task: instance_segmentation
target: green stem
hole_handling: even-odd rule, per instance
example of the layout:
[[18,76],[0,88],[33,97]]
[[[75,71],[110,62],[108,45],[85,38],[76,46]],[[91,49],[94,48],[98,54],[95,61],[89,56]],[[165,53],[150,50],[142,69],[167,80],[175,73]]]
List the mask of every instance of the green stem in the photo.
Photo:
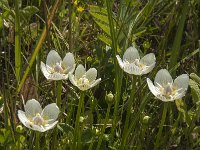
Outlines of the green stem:
[[132,106],[135,92],[136,86],[136,76],[133,76],[132,79],[132,88],[130,96],[130,99],[128,101],[128,107],[126,113],[127,111],[126,116],[125,123],[123,132],[122,139],[121,149],[123,150],[125,148],[126,140],[126,136],[125,138],[126,133],[128,130],[129,121],[130,117],[131,111]]
[[81,91],[81,94],[80,99],[78,104],[78,108],[76,116],[75,126],[74,137],[73,146],[73,150],[76,150],[76,142],[79,150],[80,146],[80,142],[81,141],[80,137],[81,139],[80,135],[81,135],[80,131],[81,131],[79,126],[80,118],[81,111],[82,107],[83,107],[85,94],[84,91]]
[[56,94],[57,98],[57,101],[56,102],[57,106],[61,109],[61,101],[62,87],[62,80],[60,80],[56,82],[57,86],[56,84],[56,92],[57,96]]
[[96,150],[99,150],[103,139],[103,137],[106,127],[109,117],[110,112],[111,104],[108,104],[108,108],[107,109],[105,121],[103,126],[99,140],[97,146]]
[[20,80],[21,62],[21,47],[20,32],[20,20],[19,5],[19,0],[15,0],[15,68],[17,83],[18,84]]
[[164,103],[164,107],[161,121],[159,128],[158,134],[157,135],[156,142],[154,148],[154,150],[158,150],[159,142],[161,138],[163,127],[163,126],[165,122],[167,111],[168,103]]
[[36,131],[35,133],[36,135],[35,148],[35,150],[40,150],[40,132]]
[[[120,99],[121,91],[122,72],[120,68],[119,70],[119,66],[116,59],[114,58],[115,77],[115,103],[113,116],[112,127],[110,137],[110,142],[109,140],[110,145],[112,143],[114,139],[114,135],[117,124],[117,120],[119,103]],[[113,55],[116,56],[117,54],[117,41],[115,33],[116,33],[114,25],[114,22],[112,14],[112,6],[113,2],[109,0],[106,0],[107,9],[108,15],[109,25],[110,31],[112,42]]]

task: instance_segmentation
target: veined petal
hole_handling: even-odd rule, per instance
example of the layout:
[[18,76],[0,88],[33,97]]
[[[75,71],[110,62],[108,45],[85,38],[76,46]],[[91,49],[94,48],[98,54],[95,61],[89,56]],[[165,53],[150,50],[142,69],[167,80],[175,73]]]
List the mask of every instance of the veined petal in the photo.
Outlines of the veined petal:
[[90,89],[91,88],[95,86],[100,83],[101,79],[100,77],[99,79],[95,80],[95,82],[94,83],[90,85]]
[[189,81],[189,76],[187,74],[183,74],[179,76],[174,80],[174,86],[178,89],[183,89],[181,90],[186,91],[188,87]]
[[137,75],[141,75],[142,74],[142,70],[137,66],[133,63],[129,64],[125,64],[123,70],[128,73],[131,74]]
[[125,60],[129,62],[129,63],[133,63],[135,60],[136,59],[140,59],[140,57],[138,51],[135,47],[131,46],[133,47],[129,47],[125,52],[123,56],[123,61],[125,61]]
[[68,79],[68,74],[61,74],[57,72],[54,73],[49,75],[48,78],[48,79],[53,80],[63,80]]
[[76,69],[75,72],[75,77],[76,79],[80,79],[86,72],[86,71],[83,65],[81,64],[79,64]]
[[46,66],[42,61],[40,67],[43,74],[46,78],[46,79],[50,79],[48,77],[50,74],[47,70]]
[[47,105],[43,110],[41,116],[42,114],[42,117],[46,120],[48,120],[48,124],[50,124],[54,122],[58,117],[60,111],[59,110],[58,105],[57,107],[56,103],[54,103]]
[[157,97],[157,96],[161,94],[157,89],[158,88],[154,86],[152,81],[148,78],[147,79],[147,83],[149,88],[153,95]]
[[58,53],[54,50],[52,50],[48,53],[46,61],[46,65],[50,66],[51,67],[55,65],[56,63],[60,63],[62,60]]
[[168,85],[166,84],[169,83],[173,83],[173,80],[171,76],[167,70],[166,69],[162,69],[158,71],[155,78],[154,83],[156,86],[157,84],[157,83],[161,85],[162,86]]
[[150,65],[155,64],[156,59],[154,54],[152,53],[150,53],[146,55],[142,58],[141,57],[140,63],[141,63],[147,66],[152,66]]
[[122,70],[124,66],[124,64],[122,60],[119,55],[116,55],[116,57],[120,67],[121,67]]
[[30,99],[32,100],[28,100],[25,105],[24,107],[25,109],[25,113],[28,118],[30,117],[31,118],[35,116],[36,116],[37,113],[41,114],[42,110],[40,103],[34,99]]
[[71,73],[69,73],[69,79],[71,83],[75,86],[77,86],[77,83],[74,78],[75,78],[73,74]]
[[71,69],[69,70],[68,71],[68,72],[73,69],[74,65],[75,65],[75,61],[74,56],[72,53],[67,53],[62,62],[62,66],[67,69]]
[[46,125],[45,124],[44,131],[42,132],[44,132],[51,129],[55,127],[55,125],[59,122],[57,121],[54,122],[50,124]]
[[94,81],[96,79],[97,75],[97,70],[94,68],[90,68],[86,73],[86,77],[89,81],[90,82]]
[[20,123],[21,121],[23,125],[29,128],[28,123],[29,121],[30,123],[30,121],[25,114],[25,112],[20,110],[18,110],[18,117],[20,121]]
[[142,74],[146,74],[152,71],[155,66],[156,63],[151,64],[153,65],[148,66],[144,69],[143,70]]

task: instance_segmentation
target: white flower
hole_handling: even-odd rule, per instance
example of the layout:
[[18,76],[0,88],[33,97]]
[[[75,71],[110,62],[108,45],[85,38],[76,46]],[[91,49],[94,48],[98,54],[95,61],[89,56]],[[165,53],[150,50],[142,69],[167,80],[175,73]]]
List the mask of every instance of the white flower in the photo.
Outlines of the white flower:
[[41,132],[44,132],[48,130],[53,128],[57,123],[59,121],[56,121],[58,117],[59,113],[59,109],[57,105],[54,103],[48,105],[42,110],[40,103],[34,99],[32,99],[27,101],[25,107],[24,105],[25,111],[18,110],[18,117],[19,119],[22,123],[24,125],[28,128]]
[[94,68],[90,68],[86,73],[86,69],[82,66],[84,65],[78,65],[78,66],[75,71],[75,75],[72,75],[72,73],[69,74],[69,79],[73,85],[78,87],[80,90],[84,91],[89,89],[97,85],[101,80],[101,78],[100,78],[96,80],[97,74],[97,70]]
[[148,77],[147,80],[148,86],[151,92],[159,99],[163,101],[171,101],[182,98],[185,94],[187,90],[189,82],[189,77],[187,74],[183,74],[177,77],[174,81],[169,73],[166,69],[163,69],[159,70],[155,77],[154,84],[152,82]]
[[47,79],[54,80],[59,80],[68,79],[68,74],[69,72],[73,72],[75,68],[75,64],[74,55],[71,53],[67,53],[63,60],[62,62],[62,60],[58,53],[54,50],[51,50],[48,54],[47,56],[46,65],[42,62],[41,63],[41,69],[44,75]]
[[138,51],[135,47],[129,47],[125,52],[123,56],[123,62],[119,55],[116,56],[119,64],[122,69],[126,72],[130,74],[139,75],[141,75],[149,73],[154,67],[156,62],[155,61],[156,59],[154,54],[152,53],[150,53],[146,55],[142,58],[140,60],[140,57]]

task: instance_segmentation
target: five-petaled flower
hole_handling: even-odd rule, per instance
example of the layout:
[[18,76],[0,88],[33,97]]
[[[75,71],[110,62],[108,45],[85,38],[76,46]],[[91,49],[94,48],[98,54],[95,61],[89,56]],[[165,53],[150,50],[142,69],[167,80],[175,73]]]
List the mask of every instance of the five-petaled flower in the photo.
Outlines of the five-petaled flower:
[[74,75],[71,73],[69,73],[69,79],[73,85],[78,87],[80,90],[84,91],[89,89],[97,85],[101,80],[101,78],[97,79],[96,80],[97,74],[97,70],[94,68],[90,68],[86,73],[86,70],[83,65],[78,65],[78,66],[75,71],[75,75]]
[[142,58],[140,60],[140,57],[138,51],[135,47],[129,47],[125,52],[123,56],[123,61],[118,54],[117,57],[116,55],[119,64],[122,69],[126,72],[130,74],[139,75],[147,74],[148,73],[154,68],[156,59],[154,54],[152,53],[150,53],[146,55]]
[[189,82],[189,77],[187,74],[183,74],[177,77],[174,81],[169,73],[166,69],[163,69],[159,70],[155,77],[154,84],[152,82],[148,77],[147,80],[148,86],[150,90],[155,96],[156,97],[161,100],[166,102],[167,101],[171,101],[182,98],[185,94],[187,90]]
[[41,69],[44,75],[47,79],[54,80],[59,80],[68,79],[68,74],[69,72],[73,72],[75,68],[75,64],[74,55],[71,53],[67,53],[63,60],[61,58],[58,53],[54,50],[51,50],[48,54],[47,56],[46,65],[42,62],[41,63]]
[[20,110],[18,110],[18,117],[22,124],[26,126],[26,127],[36,131],[43,132],[47,131],[47,130],[51,129],[56,125],[58,121],[56,121],[58,117],[59,113],[59,109],[57,105],[54,103],[48,105],[42,110],[40,103],[34,99],[32,99],[27,101],[24,107],[25,108],[25,112]]

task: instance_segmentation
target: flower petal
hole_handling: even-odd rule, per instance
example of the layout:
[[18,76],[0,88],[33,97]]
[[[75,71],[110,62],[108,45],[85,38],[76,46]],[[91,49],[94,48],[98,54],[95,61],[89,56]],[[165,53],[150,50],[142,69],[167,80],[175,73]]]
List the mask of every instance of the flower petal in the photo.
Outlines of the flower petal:
[[100,83],[101,79],[101,78],[98,79],[94,81],[96,82],[92,82],[94,83],[90,85],[90,89],[91,88],[95,86]]
[[69,73],[69,79],[71,83],[75,86],[77,86],[77,84],[74,78],[75,78],[73,74],[71,73]]
[[73,70],[75,63],[74,55],[71,53],[67,53],[62,62],[62,66],[66,69],[67,69],[67,73],[70,72],[72,72],[72,70],[75,71]]
[[75,72],[75,77],[76,79],[80,79],[86,72],[86,71],[83,65],[81,64],[79,64],[76,69]]
[[86,73],[86,77],[89,81],[90,82],[94,81],[96,79],[97,75],[97,70],[94,68],[90,68]]
[[137,75],[141,75],[142,74],[142,70],[137,66],[136,67],[135,63],[130,63],[132,64],[125,64],[123,70],[128,73],[131,74]]
[[40,67],[43,74],[46,78],[46,79],[50,79],[48,77],[50,74],[47,70],[46,66],[42,61]]
[[164,86],[168,83],[173,83],[173,80],[171,76],[167,70],[166,69],[162,69],[158,71],[155,78],[154,83],[156,87],[157,84],[161,84],[159,85]]
[[138,51],[135,47],[129,47],[125,52],[123,56],[123,61],[129,61],[127,62],[132,63],[136,60],[134,59],[140,59],[140,57]]
[[18,110],[18,117],[20,121],[20,123],[21,121],[23,125],[29,128],[31,127],[28,125],[30,121],[29,120],[26,116],[24,111]]
[[156,63],[155,63],[151,65],[146,67],[146,68],[143,69],[142,74],[146,74],[152,71],[155,66]]
[[42,132],[44,132],[51,129],[55,127],[55,125],[59,122],[57,121],[54,122],[50,124],[46,125],[45,124],[44,131]]
[[59,110],[58,105],[57,107],[56,103],[54,103],[47,105],[43,110],[41,116],[42,114],[42,117],[46,120],[48,120],[48,124],[50,124],[54,122],[55,122],[58,117],[60,111]]
[[48,78],[48,79],[53,80],[63,80],[68,79],[68,74],[61,74],[57,72],[54,73],[49,75]]
[[62,60],[58,53],[54,50],[51,50],[48,54],[47,56],[46,65],[50,66],[48,67],[53,67],[56,63],[60,63]]
[[121,67],[122,70],[124,66],[124,64],[122,60],[119,55],[116,55],[116,57],[120,67]]
[[156,88],[158,88],[154,86],[152,81],[148,78],[147,79],[147,83],[149,88],[153,95],[157,97],[160,93]]
[[141,63],[147,66],[152,66],[150,65],[155,64],[156,59],[154,54],[152,53],[150,53],[146,55],[142,58],[141,57],[140,63]]
[[35,116],[36,116],[37,113],[41,114],[42,110],[40,103],[34,99],[30,99],[32,100],[28,100],[25,105],[24,107],[25,109],[25,113],[28,118],[30,117],[31,118]]
[[185,92],[187,90],[189,82],[189,76],[187,74],[183,74],[179,76],[174,80],[174,86],[178,89],[183,89]]

